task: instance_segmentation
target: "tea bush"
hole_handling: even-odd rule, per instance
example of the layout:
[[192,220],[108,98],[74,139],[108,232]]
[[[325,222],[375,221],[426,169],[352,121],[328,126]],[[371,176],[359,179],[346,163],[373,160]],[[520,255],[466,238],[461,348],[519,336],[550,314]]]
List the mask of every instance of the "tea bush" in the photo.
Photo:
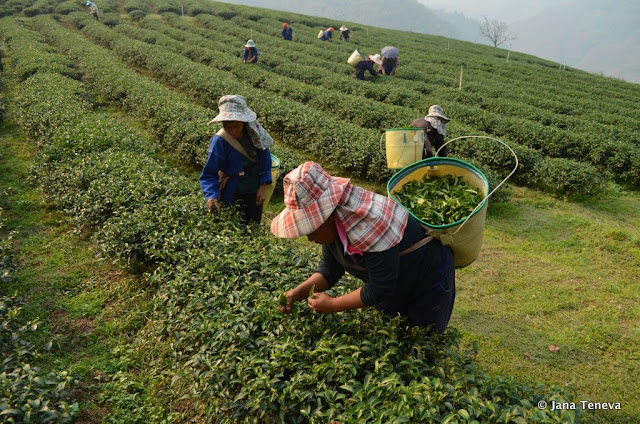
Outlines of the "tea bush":
[[[28,333],[38,331],[38,321],[23,322],[20,317],[23,301],[15,296],[6,296],[4,284],[15,281],[15,254],[12,249],[11,233],[7,236],[0,236],[0,422],[20,422],[65,423],[72,421],[79,411],[79,405],[71,399],[71,392],[78,380],[66,371],[52,372],[45,374],[31,363],[39,356],[36,346],[28,341]],[[0,231],[5,223],[0,217]]]
[[38,322],[28,322],[24,324],[20,322],[21,300],[16,297],[0,296],[0,421],[7,422],[69,423],[78,415],[79,405],[71,399],[71,392],[78,380],[66,371],[52,372],[45,374],[37,367],[30,365],[38,355],[36,347],[26,340],[27,334],[37,330]]

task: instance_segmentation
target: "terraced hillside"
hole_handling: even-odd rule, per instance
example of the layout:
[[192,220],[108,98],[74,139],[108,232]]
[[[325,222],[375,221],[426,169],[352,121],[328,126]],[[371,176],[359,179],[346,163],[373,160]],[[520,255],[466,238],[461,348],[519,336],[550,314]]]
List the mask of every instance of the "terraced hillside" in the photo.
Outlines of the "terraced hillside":
[[[13,356],[3,366],[0,419],[32,416],[59,422],[82,418],[89,404],[101,406],[103,422],[289,422],[293,423],[488,422],[635,422],[640,416],[638,373],[640,234],[640,142],[639,86],[570,69],[562,70],[552,62],[512,52],[507,63],[505,51],[455,40],[346,23],[352,29],[352,42],[317,40],[317,30],[344,24],[326,19],[200,0],[171,1],[107,0],[98,2],[102,13],[100,22],[83,11],[84,1],[34,0],[1,0],[0,36],[7,49],[0,110],[7,126],[15,123],[36,152],[30,173],[48,204],[65,214],[72,226],[88,235],[100,257],[115,260],[139,281],[134,290],[149,300],[121,326],[128,335],[103,368],[77,365],[77,359],[55,360],[55,348],[41,366],[54,368],[65,389],[56,392],[54,383],[29,396],[29,385],[13,384],[28,372],[29,355]],[[275,139],[285,172],[305,159],[317,160],[329,169],[380,191],[391,175],[379,144],[386,128],[403,127],[439,103],[451,118],[448,137],[483,135],[501,139],[514,149],[520,162],[506,201],[491,204],[484,249],[477,263],[458,272],[459,295],[450,331],[437,337],[370,309],[321,317],[302,307],[292,316],[282,316],[275,307],[276,297],[314,271],[319,252],[303,243],[278,241],[263,227],[245,230],[230,210],[214,216],[205,213],[195,175],[204,162],[219,96],[241,93]],[[513,169],[513,156],[498,144],[470,139],[452,144],[452,153],[487,171],[494,184]],[[397,76],[357,81],[346,61],[355,48],[371,55],[390,43],[401,50]],[[29,298],[29,290],[13,278],[1,279],[0,295],[7,296],[0,311],[15,319],[13,291]],[[85,385],[99,374],[101,397],[77,402],[67,384]],[[241,48],[251,36],[261,52],[258,65],[240,64]],[[278,34],[284,20],[295,29],[295,40],[287,43]],[[11,252],[10,233],[0,228],[2,252]],[[578,405],[554,410],[539,407],[540,401]],[[15,273],[14,254],[4,253],[7,275]],[[614,405],[613,411],[584,406],[581,400]],[[337,295],[360,284],[349,278]],[[0,207],[13,208],[10,189]]]

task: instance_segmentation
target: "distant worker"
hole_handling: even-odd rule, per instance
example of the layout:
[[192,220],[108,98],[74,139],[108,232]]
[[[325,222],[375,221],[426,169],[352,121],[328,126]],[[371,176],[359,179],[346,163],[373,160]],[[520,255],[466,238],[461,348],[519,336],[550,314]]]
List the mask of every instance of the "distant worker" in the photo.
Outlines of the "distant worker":
[[359,62],[355,67],[354,73],[357,79],[361,80],[365,80],[365,72],[368,71],[372,75],[376,77],[379,75],[374,68],[373,63],[381,64],[379,53],[374,56],[369,55],[366,59]]
[[4,43],[0,44],[0,72],[4,73],[4,70],[2,62],[2,58],[6,57],[7,53]]
[[292,41],[293,39],[293,30],[286,22],[284,23],[283,24],[283,29],[281,33],[284,40]]
[[242,56],[242,63],[257,63],[258,59],[258,51],[255,43],[253,40],[249,40],[245,46]]
[[436,152],[438,152],[438,157],[446,157],[449,149],[445,146],[442,150],[438,151],[444,144],[446,135],[446,124],[451,120],[444,113],[443,108],[438,105],[433,105],[429,108],[428,113],[425,117],[417,119],[411,122],[410,126],[416,128],[422,128],[425,133],[425,144],[423,154],[423,159],[435,156]]
[[398,58],[399,54],[398,49],[392,46],[387,46],[382,49],[381,53],[382,57],[382,63],[379,70],[383,75],[387,75],[391,76],[395,75],[395,72],[398,65]]
[[87,0],[86,6],[89,8],[89,13],[93,16],[94,16],[96,20],[99,20],[98,13],[98,9],[97,5],[90,0]]
[[341,36],[340,34],[340,39],[346,41],[344,42],[348,42],[350,37],[350,30],[344,25],[343,24],[340,28]]
[[319,38],[323,41],[332,41],[332,34],[334,30],[334,28],[332,27],[330,27],[325,30],[320,32],[318,38]]

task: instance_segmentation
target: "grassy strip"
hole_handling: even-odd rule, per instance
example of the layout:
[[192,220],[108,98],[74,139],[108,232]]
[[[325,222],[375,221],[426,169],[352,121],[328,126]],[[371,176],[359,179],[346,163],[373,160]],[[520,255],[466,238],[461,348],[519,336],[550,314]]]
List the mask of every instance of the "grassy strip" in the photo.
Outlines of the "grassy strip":
[[[595,411],[586,417],[586,422],[605,423],[634,423],[640,415],[640,390],[635,380],[640,370],[640,294],[637,283],[640,279],[640,204],[638,193],[619,193],[615,197],[579,204],[569,204],[529,190],[515,189],[512,202],[492,205],[488,215],[485,242],[478,260],[471,266],[459,271],[457,281],[458,295],[451,323],[463,331],[466,342],[477,341],[482,347],[478,361],[493,372],[514,374],[519,377],[530,375],[557,384],[571,383],[578,390],[580,400],[607,402],[621,402],[622,411]],[[549,346],[557,346],[560,350],[554,354]]]

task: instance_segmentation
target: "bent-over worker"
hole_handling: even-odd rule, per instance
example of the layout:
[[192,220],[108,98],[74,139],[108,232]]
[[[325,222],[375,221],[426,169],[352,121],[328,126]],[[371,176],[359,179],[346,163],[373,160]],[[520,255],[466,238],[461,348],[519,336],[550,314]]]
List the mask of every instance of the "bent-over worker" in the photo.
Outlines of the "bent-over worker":
[[441,149],[445,142],[446,132],[446,124],[451,120],[444,113],[443,108],[438,105],[433,105],[429,107],[428,113],[425,117],[417,119],[411,122],[410,126],[416,128],[423,128],[425,135],[425,143],[423,153],[423,159],[431,157],[438,153],[438,157],[445,157],[448,153],[448,148],[446,145]]
[[[398,204],[389,198],[350,184],[349,179],[331,176],[316,162],[306,162],[286,175],[284,179],[284,209],[272,222],[270,231],[279,238],[290,238],[305,236],[311,241],[322,245],[322,257],[318,268],[308,279],[286,293],[287,303],[281,310],[289,314],[294,302],[306,300],[313,286],[315,292],[314,297],[308,299],[308,304],[315,312],[326,314],[373,306],[390,315],[405,315],[414,326],[433,326],[432,330],[443,333],[450,319],[455,297],[455,269],[451,250],[426,234],[420,223]],[[342,296],[332,297],[324,292],[334,286],[346,271],[365,282],[363,286]]]
[[98,12],[98,8],[97,5],[90,0],[87,0],[86,6],[89,8],[89,13],[97,20],[99,20]]
[[372,63],[380,63],[379,58],[381,57],[378,55],[373,56],[369,55],[367,58],[361,61],[355,66],[354,73],[357,79],[361,80],[365,80],[365,72],[368,71],[373,76],[377,78],[378,74],[374,68]]
[[334,28],[332,27],[330,27],[325,30],[321,32],[321,34],[319,38],[323,41],[332,41],[332,34],[334,30]]

